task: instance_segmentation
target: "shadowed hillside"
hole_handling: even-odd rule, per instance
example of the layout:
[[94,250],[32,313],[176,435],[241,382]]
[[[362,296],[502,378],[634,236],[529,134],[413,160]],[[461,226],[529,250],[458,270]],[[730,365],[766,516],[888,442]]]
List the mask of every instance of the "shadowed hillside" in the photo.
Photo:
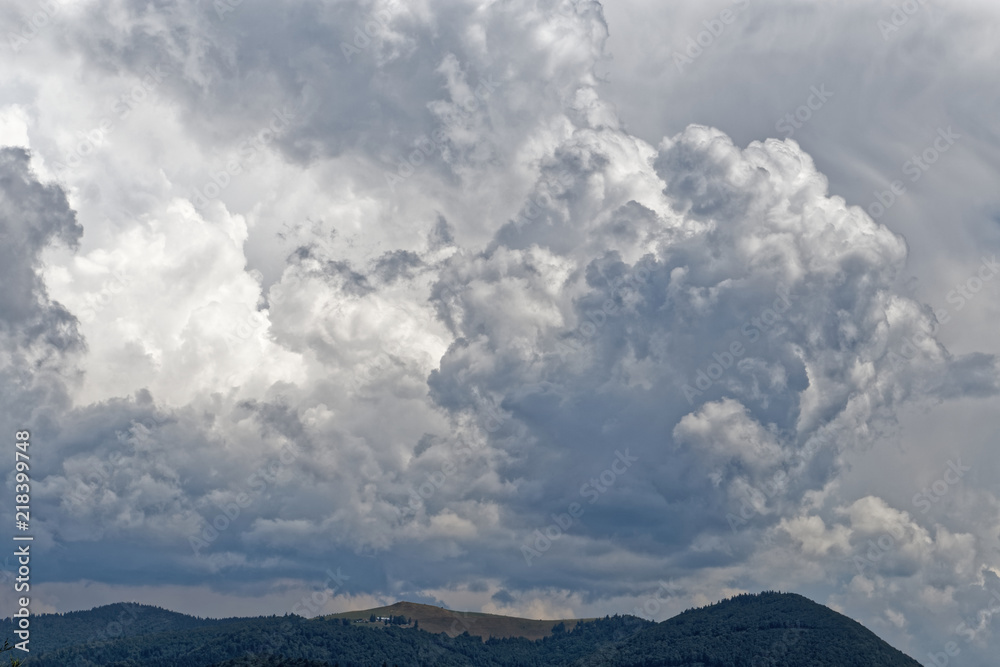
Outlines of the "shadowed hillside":
[[618,667],[638,667],[642,665],[668,665],[734,667],[745,664],[782,666],[837,667],[852,665],[878,665],[884,667],[919,667],[919,663],[884,642],[860,623],[797,594],[768,592],[757,595],[741,595],[703,608],[690,610],[644,630],[617,647],[612,658],[606,664]]

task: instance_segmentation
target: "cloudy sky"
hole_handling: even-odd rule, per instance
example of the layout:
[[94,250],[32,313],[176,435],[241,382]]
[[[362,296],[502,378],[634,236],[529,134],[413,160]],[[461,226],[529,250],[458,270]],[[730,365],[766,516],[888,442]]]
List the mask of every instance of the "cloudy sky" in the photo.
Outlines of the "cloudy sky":
[[656,620],[742,591],[793,590],[848,614],[919,660],[954,640],[969,667],[992,665],[1000,633],[1000,417],[1000,222],[999,7],[993,2],[748,0],[700,2],[537,0],[482,2],[155,0],[2,0],[0,59],[0,421],[11,445],[16,429],[32,431],[33,612],[66,611],[132,599],[200,615],[324,613],[407,600],[536,618],[636,613]]

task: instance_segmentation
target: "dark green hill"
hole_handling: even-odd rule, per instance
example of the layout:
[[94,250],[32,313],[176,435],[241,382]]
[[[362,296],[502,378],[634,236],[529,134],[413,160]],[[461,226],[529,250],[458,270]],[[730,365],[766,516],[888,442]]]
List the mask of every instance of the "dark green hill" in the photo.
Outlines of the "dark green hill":
[[[920,667],[917,663],[886,644],[860,624],[795,594],[764,593],[741,596],[696,610],[691,610],[658,624],[630,616],[617,616],[577,623],[571,630],[559,623],[550,636],[534,641],[521,637],[487,640],[465,633],[455,637],[398,625],[354,622],[347,618],[307,619],[295,616],[230,619],[201,619],[146,606],[111,605],[82,613],[41,615],[32,619],[32,652],[24,667],[173,667],[380,667],[383,663],[400,667],[566,667],[573,666],[658,667],[741,667],[764,664],[774,667],[824,666],[853,667]],[[102,640],[95,639],[96,632],[103,629],[108,636]],[[10,629],[10,619],[4,619],[2,628]]]
[[[179,631],[225,622],[218,619],[200,618],[166,610],[153,606],[134,603],[116,603],[83,611],[70,612],[62,614],[44,614],[32,619],[32,628],[40,631],[32,633],[30,645],[33,653],[42,653],[69,646],[99,643],[134,636],[139,636],[172,631]],[[0,619],[0,637],[13,637],[11,618]]]
[[273,656],[245,656],[247,657],[227,661],[210,666],[213,667],[328,667],[330,663],[303,659],[292,659]]
[[804,665],[812,667],[872,666],[891,667],[919,667],[919,663],[885,643],[860,623],[797,594],[767,592],[757,595],[741,595],[703,608],[691,610],[644,630],[620,645],[614,660],[606,664],[618,667],[634,667],[653,665],[682,665],[686,667],[735,667],[748,664],[765,664],[777,667]]

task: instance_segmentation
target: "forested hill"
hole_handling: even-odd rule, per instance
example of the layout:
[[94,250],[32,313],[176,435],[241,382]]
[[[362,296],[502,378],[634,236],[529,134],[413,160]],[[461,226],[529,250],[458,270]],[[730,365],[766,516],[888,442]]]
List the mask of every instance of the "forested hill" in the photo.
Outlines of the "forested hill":
[[[32,652],[24,667],[172,667],[179,664],[188,667],[431,667],[550,667],[575,665],[625,667],[740,667],[765,663],[774,667],[919,667],[918,663],[891,647],[855,621],[799,595],[767,592],[757,595],[743,595],[699,609],[690,610],[658,624],[631,616],[616,616],[584,622],[555,624],[550,635],[535,641],[524,638],[484,639],[465,633],[455,637],[430,632],[399,622],[363,622],[364,618],[303,618],[295,616],[230,619],[202,619],[143,605],[118,604],[70,614],[41,615],[32,619]],[[12,639],[10,619],[3,619],[0,630]],[[416,607],[392,606],[397,611]]]
[[604,664],[619,667],[637,667],[644,665],[720,666],[761,665],[828,667],[859,666],[920,667],[919,663],[886,643],[858,622],[797,594],[766,592],[758,595],[742,595],[702,608],[691,610],[643,630],[619,645]]
[[[174,631],[183,631],[198,627],[222,624],[235,619],[218,619],[200,618],[162,609],[154,606],[131,603],[116,603],[83,611],[68,612],[63,614],[44,614],[31,618],[32,630],[30,644],[31,654],[38,654],[69,646],[110,641],[125,636],[142,636]],[[5,618],[0,623],[0,644],[3,637],[12,638],[11,618]]]

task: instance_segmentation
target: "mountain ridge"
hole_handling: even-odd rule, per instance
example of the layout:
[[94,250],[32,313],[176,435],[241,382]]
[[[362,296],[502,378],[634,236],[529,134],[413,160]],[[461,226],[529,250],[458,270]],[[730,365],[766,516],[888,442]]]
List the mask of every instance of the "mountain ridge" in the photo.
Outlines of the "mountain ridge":
[[[476,612],[456,612],[435,606],[403,601],[387,606],[308,619],[295,615],[218,619],[194,617],[146,605],[119,603],[82,611],[34,617],[32,651],[24,667],[98,667],[168,667],[182,663],[186,667],[374,667],[394,665],[398,667],[564,667],[588,665],[615,667],[744,667],[761,663],[774,667],[920,667],[919,663],[881,640],[857,621],[797,594],[768,591],[757,594],[743,594],[684,612],[659,623],[627,615],[587,619],[549,620],[520,619]],[[439,615],[442,623],[462,618],[473,630],[488,629],[492,623],[526,622],[552,624],[546,636],[533,640],[523,637],[483,638],[463,629],[460,634],[433,633],[411,625],[367,622],[377,609],[390,616]],[[12,618],[0,620],[0,629],[10,635]]]

